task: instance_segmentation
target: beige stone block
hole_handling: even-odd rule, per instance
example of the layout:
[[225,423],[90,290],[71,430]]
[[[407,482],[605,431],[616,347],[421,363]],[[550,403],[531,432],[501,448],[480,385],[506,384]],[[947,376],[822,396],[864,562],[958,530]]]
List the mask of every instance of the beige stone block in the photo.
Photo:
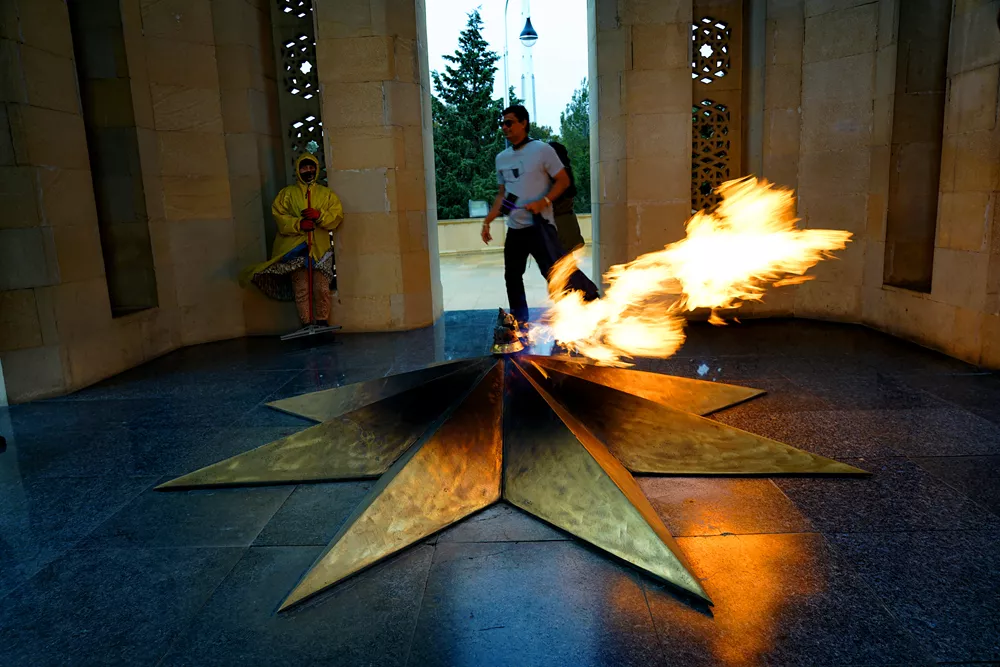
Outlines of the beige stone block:
[[803,219],[799,227],[813,229],[837,229],[849,231],[858,235],[866,228],[867,211],[867,193],[830,194],[820,191],[808,190],[801,194],[799,201],[799,216]]
[[384,169],[368,169],[370,170],[330,171],[328,175],[329,186],[340,197],[346,213],[385,213],[393,210],[391,202],[395,201],[395,173]]
[[678,23],[687,24],[691,22],[691,4],[677,0],[628,0],[619,7],[621,19],[624,23],[633,25],[663,23]]
[[0,350],[15,350],[42,346],[43,340],[34,291],[29,289],[0,292]]
[[218,82],[221,90],[234,89],[246,89],[254,87],[254,63],[259,60],[257,49],[245,44],[227,44],[225,45],[217,45],[215,50],[218,66]]
[[219,89],[206,89],[152,83],[150,87],[156,131],[189,131],[213,133],[223,133],[223,127],[221,102]]
[[889,193],[892,158],[892,151],[890,147],[886,145],[880,145],[871,147],[870,176],[869,192],[878,194],[887,197]]
[[767,68],[767,74],[765,82],[765,108],[770,109],[786,109],[795,110],[800,106],[801,98],[801,65],[772,65]]
[[405,294],[431,294],[431,268],[429,254],[425,251],[404,252],[400,257],[401,273]]
[[406,82],[419,84],[421,79],[420,66],[420,49],[417,41],[396,36],[398,37],[392,38],[393,48],[392,60],[394,64],[394,72],[396,80]]
[[301,326],[294,303],[278,301],[265,296],[257,288],[243,290],[243,308],[246,331],[246,335],[250,336],[269,335],[281,335],[296,330]]
[[144,360],[154,359],[180,347],[179,322],[180,321],[179,312],[175,309],[164,309],[161,304],[160,308],[143,313],[144,317],[139,320],[141,336],[141,352]]
[[380,36],[322,39],[317,42],[317,65],[321,83],[328,84],[349,82],[356,83],[389,80],[396,78],[394,37]]
[[233,258],[236,252],[234,223],[227,220],[214,221],[196,220],[168,222],[166,227],[169,238],[170,250],[173,265],[178,266],[196,263],[218,265],[226,258]]
[[803,198],[807,190],[820,190],[832,194],[862,193],[867,192],[869,183],[869,162],[870,156],[868,150],[855,150],[853,151],[827,151],[802,154],[799,167],[799,185]]
[[[404,253],[419,252],[426,254],[431,246],[431,230],[428,226],[427,214],[423,211],[407,211],[399,215],[399,235],[400,251]],[[433,231],[437,232],[437,224],[435,220]]]
[[626,160],[615,160],[617,161],[600,162],[597,175],[598,187],[596,201],[603,203],[623,203],[626,199],[626,181],[627,165]]
[[22,403],[37,399],[58,395],[65,391],[65,383],[62,346],[57,345],[0,352],[0,361],[2,365],[8,400],[13,404]]
[[268,81],[265,92],[253,90],[248,91],[248,100],[254,124],[254,131],[262,135],[282,136],[285,132],[279,117],[277,88],[273,82]]
[[690,202],[690,158],[686,157],[653,158],[631,159],[627,161],[628,176],[626,190],[629,203],[648,202],[677,203]]
[[13,139],[10,132],[10,124],[5,104],[0,104],[0,128],[7,128],[3,131],[0,131],[0,165],[7,166],[12,166],[16,164],[16,160]]
[[18,163],[24,165],[45,166],[84,169],[89,169],[89,157],[83,120],[79,115],[66,113],[37,107],[11,105],[8,109]]
[[[395,165],[408,169],[417,169],[425,167],[424,144],[423,128],[406,127],[401,129],[389,128],[394,132],[395,152]],[[401,139],[403,147],[402,160],[400,160],[399,145]]]
[[985,288],[987,280],[989,257],[986,253],[955,250],[944,248],[936,248],[934,252],[932,298],[941,302],[974,310],[981,311],[985,303]]
[[416,39],[418,34],[417,4],[411,0],[381,0],[372,4],[372,29],[377,34],[399,35],[409,39]]
[[128,79],[119,78],[115,79],[95,79],[88,82],[90,94],[84,105],[84,115],[92,125],[104,128],[129,128],[137,125],[137,118],[133,108],[133,100],[139,96],[134,95]]
[[861,5],[869,4],[872,0],[805,0],[804,5],[804,16],[811,17],[839,10],[849,9]]
[[985,367],[993,369],[1000,369],[1000,315],[993,315],[987,314],[982,317],[981,324],[981,352],[980,363]]
[[162,86],[176,86],[199,89],[220,89],[215,47],[210,44],[198,44],[154,37],[147,37],[147,72],[150,83]]
[[672,204],[641,204],[629,207],[629,233],[635,235],[634,242],[629,244],[637,254],[656,251],[661,249],[668,244],[682,240],[686,236],[685,225],[690,216],[690,203],[674,203]]
[[345,332],[373,332],[390,330],[392,321],[390,305],[390,295],[369,296],[342,295],[334,303],[334,320],[341,324]]
[[421,211],[426,210],[427,206],[425,179],[425,175],[422,169],[418,170],[408,170],[398,169],[395,173],[397,199],[395,203],[398,211]]
[[822,261],[808,271],[808,275],[814,276],[816,281],[832,283],[844,286],[861,286],[864,282],[865,263],[867,251],[867,244],[863,238],[855,238],[843,249],[833,253],[833,257]]
[[[227,141],[221,133],[164,131],[158,132],[159,146],[159,154],[161,173],[166,176],[209,176],[227,173]],[[254,158],[256,155],[256,143],[254,142]]]
[[[225,155],[228,161],[228,169],[231,176],[253,176],[260,180],[260,166],[258,162],[258,143],[256,134],[244,133],[242,134],[226,134],[224,139]],[[213,144],[217,139],[221,139],[221,135],[211,135]],[[212,165],[216,164],[213,158]]]
[[246,331],[244,322],[242,296],[238,294],[232,298],[201,303],[180,308],[180,322],[181,343],[186,346],[207,342],[242,337]]
[[796,317],[810,317],[820,319],[831,319],[845,321],[855,321],[861,316],[861,285],[847,285],[825,282],[820,282],[814,280],[798,285],[796,290],[795,311]]
[[37,204],[37,189],[34,167],[5,166],[0,168],[0,222],[0,229],[5,229],[35,227],[42,223]]
[[864,267],[862,283],[865,289],[874,288],[881,288],[883,283],[885,250],[885,246],[884,242],[867,240],[866,244],[864,260]]
[[773,68],[790,68],[793,78],[799,79],[801,72],[802,56],[804,36],[804,20],[799,9],[799,15],[792,17],[780,16],[771,20],[773,15],[769,9],[766,25],[766,58],[769,75]]
[[232,257],[222,256],[208,262],[188,262],[178,265],[175,277],[175,288],[177,296],[177,304],[182,308],[195,306],[206,302],[233,301],[238,303],[242,300],[241,289],[237,282],[236,267]]
[[628,133],[628,155],[635,158],[677,156],[689,156],[691,151],[691,113],[686,113],[670,114],[633,115],[628,119],[631,123]]
[[938,143],[941,139],[945,107],[945,95],[941,94],[913,94],[896,96],[894,103],[892,131],[892,143]]
[[972,192],[984,192],[996,189],[1000,175],[1000,160],[997,160],[997,143],[995,133],[990,131],[980,131],[957,135],[944,135],[942,150],[941,187],[943,191]]
[[232,216],[228,177],[217,176],[164,176],[162,180],[165,216],[167,220],[228,220]]
[[800,112],[796,109],[775,109],[764,111],[764,125],[763,142],[765,149],[765,163],[769,156],[780,156],[784,160],[790,158],[797,161],[800,150],[800,142],[802,121]]
[[384,84],[387,122],[392,125],[399,126],[420,127],[422,123],[422,90],[418,84],[390,81]]
[[255,44],[259,38],[253,31],[252,19],[258,12],[252,5],[244,0],[211,0],[211,8],[213,23],[213,40],[215,44],[225,46]]
[[964,2],[960,0],[956,5],[953,17],[949,42],[948,73],[952,74],[974,70],[984,66],[996,64],[1000,59],[1000,40],[997,40],[997,8],[995,2],[985,1]]
[[801,144],[802,152],[813,152],[837,150],[859,150],[871,145],[872,132],[872,105],[871,101],[841,103],[824,100],[812,100],[803,104]]
[[895,98],[891,96],[880,96],[875,98],[873,105],[871,140],[872,145],[877,146],[884,146],[889,145],[892,141],[893,107],[894,109]]
[[854,7],[828,12],[824,14],[807,17],[805,24],[805,38],[803,50],[803,61],[807,63],[841,58],[874,51],[876,44],[876,30],[878,23],[878,8],[875,2]]
[[[601,204],[599,208],[599,243],[610,248],[622,249],[623,253],[627,249],[628,229],[628,207],[625,203]],[[606,266],[602,263],[602,270],[606,270]]]
[[20,0],[17,4],[18,17],[20,30],[20,42],[52,52],[66,58],[73,58],[73,45],[68,11],[64,0]]
[[630,114],[690,113],[692,101],[690,67],[665,70],[657,70],[629,71],[625,73],[626,107]]
[[345,83],[337,85],[335,93],[330,88],[324,93],[322,114],[325,129],[332,130],[336,128],[350,128],[368,126],[380,126],[384,124],[386,115],[383,82],[368,82],[366,83]]
[[21,45],[20,50],[22,73],[25,81],[28,103],[32,105],[69,113],[80,113],[79,98],[76,82],[76,72],[73,59],[26,45]]
[[49,299],[55,318],[59,339],[63,342],[85,337],[94,332],[107,328],[112,318],[111,308],[107,284],[103,276],[80,281],[60,284],[40,289],[39,299]]
[[975,364],[979,364],[982,347],[982,328],[983,313],[959,307],[955,309],[954,323],[951,336],[944,337],[945,351],[958,358]]
[[616,72],[605,75],[598,76],[598,96],[597,103],[599,117],[602,125],[608,119],[619,118],[625,111],[622,102],[625,76],[624,72]]
[[136,332],[133,336],[123,335],[119,330],[119,326],[109,326],[104,330],[69,341],[65,345],[67,361],[67,388],[74,390],[79,389],[111,376],[141,362],[141,343],[138,322],[128,322],[127,328]]
[[867,216],[867,223],[865,235],[868,240],[884,241],[886,237],[886,228],[888,212],[887,201],[888,195],[877,193],[869,193],[868,197]]
[[959,74],[950,79],[950,87],[945,117],[945,133],[963,133],[981,130],[991,130],[996,126],[998,85],[1000,78],[1000,64],[995,64]]
[[627,156],[628,140],[628,117],[624,116],[616,116],[618,117],[602,118],[599,124],[599,161],[603,162],[622,159]]
[[340,274],[340,263],[338,263],[338,286],[346,295],[359,296],[367,296],[388,295],[402,293],[406,290],[402,275],[401,259],[398,253],[376,253],[376,254],[356,256],[350,264],[347,271],[342,280]]
[[20,58],[20,43],[11,39],[0,39],[0,101],[27,104],[27,91]]
[[[897,44],[892,44],[883,48],[879,48],[876,55],[874,96],[880,97],[896,95],[897,89],[896,81],[897,59]],[[905,90],[905,81],[903,81],[900,90]]]
[[316,15],[316,39],[325,39],[345,37],[365,36],[374,34],[372,27],[372,19],[371,0],[317,0],[314,4]]
[[[193,42],[202,45],[214,45],[212,10],[213,3],[205,0],[141,0],[143,30],[149,36],[177,42],[188,43]],[[245,3],[234,3],[237,7]]]
[[952,193],[945,192],[940,195],[937,233],[935,243],[937,247],[976,252],[986,252],[989,233],[996,204],[995,194],[974,192]]
[[30,228],[0,229],[0,290],[21,289],[56,284],[59,278],[52,228],[36,227]]
[[251,91],[247,89],[223,89],[220,94],[221,100],[221,110],[224,128],[226,134],[232,134],[252,133],[257,131],[253,111],[250,104]]
[[[621,30],[601,31],[598,35],[598,39],[596,52],[598,72],[599,76],[610,76],[616,73],[631,69],[632,59],[635,54],[630,52],[633,42],[630,35],[631,29],[627,28]],[[648,66],[642,69],[650,69]]]
[[872,52],[834,60],[809,63],[803,66],[802,80],[803,84],[802,99],[803,106],[813,103],[834,102],[842,104],[852,102],[859,103],[872,101],[873,95],[873,70],[875,58]]
[[60,226],[53,229],[60,279],[63,283],[104,277],[105,269],[100,233],[97,224],[88,225],[72,225]]
[[337,249],[354,257],[369,256],[386,256],[401,252],[400,219],[405,218],[404,214],[392,212],[393,213],[351,213],[337,231]]
[[763,176],[771,182],[783,187],[798,190],[798,154],[777,154],[765,153],[763,163]]

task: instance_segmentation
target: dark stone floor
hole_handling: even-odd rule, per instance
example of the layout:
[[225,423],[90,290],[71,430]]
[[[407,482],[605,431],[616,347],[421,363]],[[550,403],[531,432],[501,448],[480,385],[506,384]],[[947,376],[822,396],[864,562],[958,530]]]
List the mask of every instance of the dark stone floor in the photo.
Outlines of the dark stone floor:
[[674,359],[639,363],[640,368],[764,388],[767,396],[714,415],[718,420],[865,468],[875,474],[869,479],[640,478],[640,482],[716,603],[711,612],[693,607],[664,585],[507,506],[494,506],[348,581],[287,614],[274,610],[371,486],[366,482],[173,493],[152,492],[157,483],[301,429],[309,423],[264,407],[265,401],[413,369],[432,361],[487,353],[493,311],[450,312],[432,329],[402,334],[342,335],[336,345],[251,338],[184,349],[71,396],[0,410],[0,431],[10,443],[0,458],[0,665],[272,665],[276,664],[411,665],[903,665],[1000,662],[1000,376],[860,327],[804,321],[759,321],[719,328],[692,324],[687,345]]

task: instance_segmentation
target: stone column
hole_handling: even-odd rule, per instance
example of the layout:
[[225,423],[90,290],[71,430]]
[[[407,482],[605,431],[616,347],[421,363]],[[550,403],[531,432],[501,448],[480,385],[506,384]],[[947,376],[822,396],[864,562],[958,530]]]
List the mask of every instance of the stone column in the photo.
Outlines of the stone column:
[[320,79],[329,184],[344,203],[345,221],[336,236],[338,296],[335,300],[333,320],[349,331],[406,330],[430,325],[443,312],[438,264],[429,80],[426,47],[425,9],[421,0],[315,0],[318,73]]
[[596,70],[590,77],[597,82],[598,152],[596,175],[599,226],[597,248],[600,271],[684,237],[683,224],[690,215],[691,151],[691,93],[690,54],[692,10],[692,0],[594,0],[596,24]]

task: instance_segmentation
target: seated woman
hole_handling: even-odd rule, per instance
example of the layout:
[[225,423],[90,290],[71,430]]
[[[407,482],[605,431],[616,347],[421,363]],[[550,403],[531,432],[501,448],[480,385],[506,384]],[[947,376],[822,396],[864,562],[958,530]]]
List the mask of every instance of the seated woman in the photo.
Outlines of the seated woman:
[[[331,282],[335,279],[330,234],[343,220],[343,208],[338,196],[329,189],[315,182],[319,169],[319,159],[310,153],[304,153],[295,162],[296,183],[282,189],[273,201],[272,210],[278,233],[274,241],[271,260],[249,267],[239,276],[242,287],[251,282],[267,295],[279,300],[295,300],[299,317],[303,325],[316,324],[327,327],[331,306]],[[311,267],[313,279],[311,294],[308,276]]]

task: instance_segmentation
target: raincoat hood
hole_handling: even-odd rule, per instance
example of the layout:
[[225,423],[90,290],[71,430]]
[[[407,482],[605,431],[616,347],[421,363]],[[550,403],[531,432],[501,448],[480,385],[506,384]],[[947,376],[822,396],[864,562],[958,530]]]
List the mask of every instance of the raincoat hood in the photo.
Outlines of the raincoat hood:
[[[303,186],[306,186],[317,183],[319,179],[319,171],[320,167],[318,158],[311,153],[305,152],[296,159],[295,166],[295,176],[298,183]],[[300,166],[305,161],[309,161],[315,164],[317,169],[316,176],[313,181],[309,182],[304,181],[300,173]]]

